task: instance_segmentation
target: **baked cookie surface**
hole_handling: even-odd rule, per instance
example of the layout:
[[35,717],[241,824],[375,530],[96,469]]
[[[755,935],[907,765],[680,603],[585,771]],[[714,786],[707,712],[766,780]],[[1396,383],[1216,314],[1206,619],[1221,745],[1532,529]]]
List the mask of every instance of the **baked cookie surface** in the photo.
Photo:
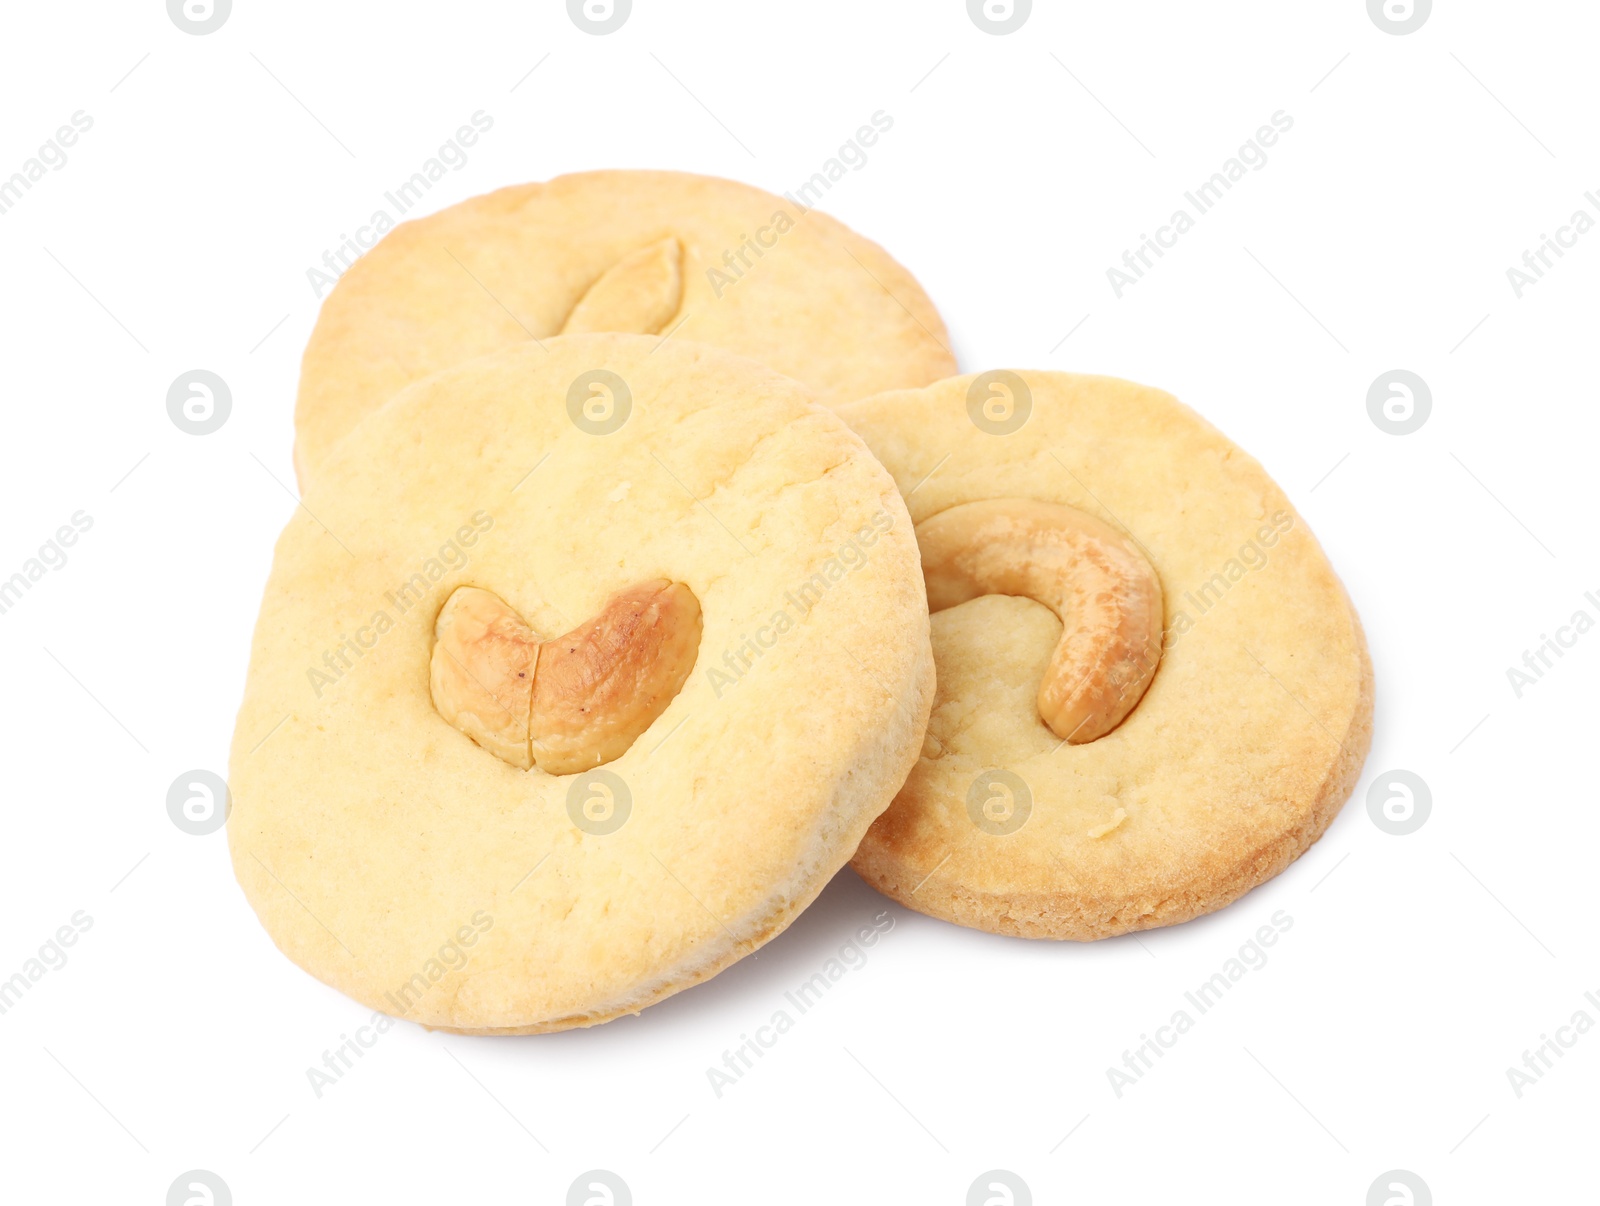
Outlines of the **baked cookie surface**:
[[825,403],[834,404],[886,390],[927,384],[956,371],[940,316],[915,280],[881,248],[816,210],[733,181],[673,172],[599,171],[497,190],[395,228],[352,265],[328,294],[304,355],[296,414],[296,467],[303,485],[337,439],[393,394],[414,380],[478,356],[564,332],[627,331],[706,343],[749,357],[810,385]]
[[909,907],[956,923],[1009,935],[1086,940],[1180,922],[1224,906],[1285,868],[1319,837],[1353,789],[1371,740],[1373,687],[1364,635],[1346,593],[1306,524],[1257,462],[1167,393],[1118,380],[1042,372],[1001,372],[880,395],[839,410],[900,484],[920,534],[930,519],[985,500],[1021,499],[1079,509],[1122,534],[1148,561],[1160,583],[1160,656],[1142,696],[1110,731],[1077,745],[1045,725],[1036,696],[1064,626],[1046,605],[1014,594],[987,593],[941,609],[934,583],[942,567],[927,566],[938,689],[923,754],[893,805],[871,828],[852,864],[870,884]]
[[[915,762],[932,697],[932,662],[919,561],[909,519],[893,482],[853,433],[802,386],[754,363],[688,341],[587,334],[532,343],[419,381],[361,424],[334,452],[279,540],[259,620],[231,755],[229,840],[238,881],[276,944],[303,969],[367,1005],[433,1027],[473,1033],[532,1033],[600,1023],[706,979],[783,929],[847,860]],[[615,636],[682,621],[671,656],[691,655],[687,677],[664,676],[643,732],[589,759],[592,769],[552,776],[539,768],[541,707],[565,723],[589,723],[581,708],[540,703],[547,655],[559,674],[596,686],[571,659],[617,653]],[[592,641],[554,639],[489,685],[506,705],[532,669],[533,769],[511,764],[527,747],[490,703],[458,724],[441,713],[436,692],[485,686],[483,666],[435,656],[446,635],[490,630],[501,605],[543,638],[583,632],[590,618],[620,607],[627,621]]]

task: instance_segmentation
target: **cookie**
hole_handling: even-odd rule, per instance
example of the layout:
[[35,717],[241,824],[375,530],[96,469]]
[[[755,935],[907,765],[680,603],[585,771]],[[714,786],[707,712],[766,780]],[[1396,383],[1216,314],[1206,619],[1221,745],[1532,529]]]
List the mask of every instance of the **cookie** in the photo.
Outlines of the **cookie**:
[[810,385],[830,405],[889,389],[925,385],[957,371],[940,316],[911,275],[877,246],[820,212],[736,182],[673,172],[600,171],[502,189],[395,228],[351,266],[328,295],[304,355],[296,414],[296,465],[303,486],[331,446],[365,415],[412,381],[472,358],[561,333],[625,331],[707,343],[754,359]]
[[334,451],[279,540],[257,628],[232,750],[229,834],[236,877],[276,945],[306,971],[370,1007],[438,1028],[471,1033],[532,1033],[605,1022],[710,977],[782,930],[848,859],[916,761],[933,692],[928,620],[911,522],[891,479],[852,432],[802,386],[758,364],[701,345],[630,335],[581,335],[529,343],[421,380],[368,418]]
[[1180,922],[1222,907],[1286,868],[1320,836],[1353,789],[1371,741],[1373,684],[1363,632],[1343,587],[1303,519],[1257,462],[1167,393],[1118,380],[1047,372],[995,372],[872,397],[839,411],[897,479],[923,544],[938,685],[924,751],[894,804],[871,828],[852,864],[865,880],[907,907],[960,924],[1013,936],[1089,940]]

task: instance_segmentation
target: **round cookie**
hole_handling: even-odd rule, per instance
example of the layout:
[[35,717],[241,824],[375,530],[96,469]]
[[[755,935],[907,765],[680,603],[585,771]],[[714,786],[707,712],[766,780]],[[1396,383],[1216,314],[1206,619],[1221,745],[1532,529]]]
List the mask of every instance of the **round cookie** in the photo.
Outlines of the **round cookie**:
[[497,190],[393,229],[349,268],[326,299],[304,355],[296,414],[296,464],[302,486],[335,441],[398,390],[423,376],[510,346],[574,331],[631,331],[710,344],[759,361],[810,385],[829,405],[938,380],[957,369],[938,312],[911,275],[877,246],[822,213],[738,182],[674,172],[598,171]]
[[[533,1033],[593,1024],[641,1008],[711,976],[781,931],[844,863],[904,779],[920,748],[933,688],[926,607],[911,523],[892,481],[853,433],[802,386],[758,364],[697,344],[627,335],[583,335],[532,343],[446,371],[404,390],[336,447],[279,540],[257,627],[231,754],[229,835],[236,875],[273,941],[302,968],[370,1007],[438,1028],[475,1033]],[[554,776],[541,769],[541,708],[553,729],[593,719],[612,741],[606,718],[541,703],[547,654],[558,682],[580,680],[602,711],[628,695],[572,669],[589,651],[626,669],[626,644],[655,623],[683,623],[664,657],[690,650],[688,677],[666,676],[642,734],[588,757],[589,769]],[[440,644],[492,629],[524,660],[502,662],[501,701],[531,668],[533,770],[517,766],[521,737],[442,711],[439,692],[485,685],[483,665],[439,658]],[[481,607],[497,600],[547,642],[533,651]],[[624,617],[594,641],[576,637],[610,613]]]
[[[1089,940],[1183,921],[1222,907],[1283,870],[1319,837],[1353,789],[1371,740],[1373,686],[1364,635],[1345,591],[1303,520],[1258,463],[1169,394],[1119,380],[1057,373],[1001,371],[873,397],[839,410],[900,484],[919,534],[933,532],[932,519],[987,500],[1016,499],[1088,513],[1159,579],[1154,672],[1121,723],[1081,744],[1046,727],[1036,698],[1058,642],[1073,629],[1035,599],[995,593],[970,597],[931,616],[938,689],[924,751],[894,804],[871,828],[852,864],[867,882],[910,908],[963,925],[1017,936]],[[940,609],[934,585],[949,567],[925,564],[931,605]]]

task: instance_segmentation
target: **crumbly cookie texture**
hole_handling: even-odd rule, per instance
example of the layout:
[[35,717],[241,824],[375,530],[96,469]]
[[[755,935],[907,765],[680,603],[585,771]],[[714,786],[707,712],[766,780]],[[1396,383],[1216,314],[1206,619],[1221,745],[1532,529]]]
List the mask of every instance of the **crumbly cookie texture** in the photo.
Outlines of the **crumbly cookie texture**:
[[956,371],[942,320],[916,280],[881,248],[818,211],[733,181],[672,172],[602,170],[502,189],[396,227],[347,271],[326,298],[303,359],[296,415],[296,466],[303,486],[334,444],[364,416],[412,381],[475,357],[564,332],[625,331],[707,343],[753,359],[810,385],[824,403],[837,404],[888,389],[926,385]]
[[1041,721],[1036,696],[1064,626],[1048,608],[1028,598],[986,594],[932,615],[938,686],[923,754],[891,808],[872,826],[852,864],[870,884],[913,909],[967,926],[1024,937],[1090,940],[1180,922],[1222,907],[1283,870],[1321,835],[1353,789],[1371,742],[1373,676],[1361,625],[1342,585],[1303,520],[1258,463],[1166,392],[1108,378],[1025,371],[1032,412],[1012,434],[988,434],[969,415],[970,376],[866,399],[839,411],[897,479],[917,525],[954,507],[996,497],[1034,499],[1086,510],[1135,541],[1161,580],[1164,640],[1159,663],[1144,695],[1116,728],[1085,744],[1067,744]]
[[[905,778],[921,747],[933,689],[926,603],[912,526],[895,484],[854,434],[802,386],[756,363],[686,341],[606,334],[552,337],[450,370],[409,387],[337,447],[280,538],[258,623],[232,750],[230,840],[236,874],[273,941],[302,968],[368,1006],[439,1028],[472,1033],[530,1033],[590,1025],[638,1009],[711,976],[783,929],[847,860]],[[429,668],[445,603],[464,586],[492,593],[530,633],[570,634],[617,605],[618,591],[681,583],[700,606],[696,664],[658,716],[599,770],[559,777],[514,765],[479,741],[517,746],[523,720],[467,732],[439,712]],[[568,407],[571,382],[600,367],[627,385],[625,421],[605,435],[583,430]],[[539,653],[501,657],[483,690],[508,700]],[[522,646],[532,639],[489,606],[453,618]],[[494,706],[463,694],[463,708],[488,714]],[[607,707],[605,689],[582,696]]]

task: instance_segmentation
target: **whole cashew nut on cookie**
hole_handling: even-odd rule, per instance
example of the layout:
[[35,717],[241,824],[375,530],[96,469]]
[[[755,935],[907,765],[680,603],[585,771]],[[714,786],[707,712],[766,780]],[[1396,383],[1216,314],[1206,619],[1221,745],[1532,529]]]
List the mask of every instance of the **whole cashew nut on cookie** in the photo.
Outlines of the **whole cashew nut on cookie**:
[[437,619],[430,668],[431,696],[439,715],[486,750],[514,766],[562,775],[589,769],[620,757],[673,700],[694,668],[703,622],[698,599],[686,585],[657,579],[638,584],[613,595],[594,618],[562,636],[544,641],[498,594],[475,587],[459,587],[446,602]]
[[953,506],[916,526],[931,613],[941,611],[988,593],[1029,597],[1056,612],[1064,629],[1042,678],[1037,699],[1041,718],[1057,736],[1072,744],[1090,743],[1116,728],[1137,705],[1154,676],[1162,651],[1163,595],[1157,574],[1132,540],[1096,518],[1073,507],[1025,499],[994,499]]

